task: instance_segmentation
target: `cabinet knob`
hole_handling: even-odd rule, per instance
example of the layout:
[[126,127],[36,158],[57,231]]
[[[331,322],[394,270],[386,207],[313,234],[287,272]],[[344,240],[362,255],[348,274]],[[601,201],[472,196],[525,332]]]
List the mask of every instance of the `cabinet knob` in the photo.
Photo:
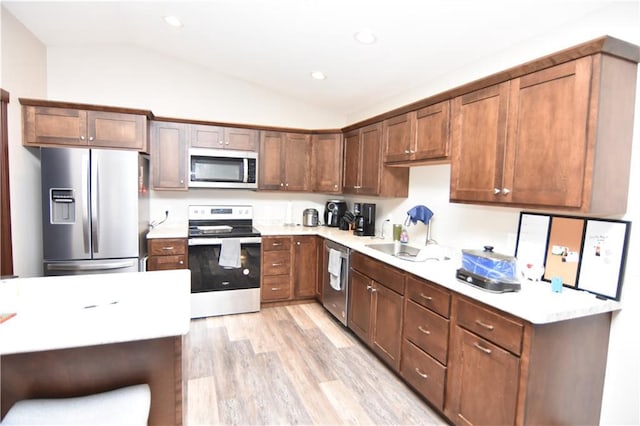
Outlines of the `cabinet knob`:
[[224,141],[223,140],[219,140],[219,144],[222,145],[224,144]]
[[427,379],[428,377],[428,375],[424,373],[417,367],[416,366],[415,371],[416,373],[424,379]]
[[280,187],[284,187],[284,183],[282,183],[281,182]]
[[479,343],[475,342],[474,345],[476,348],[487,354],[491,354],[492,352],[492,350],[488,348],[486,348],[480,345]]
[[92,137],[91,135],[89,138],[89,141],[93,141],[94,139],[93,135]]
[[184,180],[182,178],[180,181],[180,184],[184,184]]
[[285,187],[288,187],[290,185],[287,183],[286,182]]
[[507,195],[511,192],[510,189],[506,188],[503,188],[502,191],[503,195]]
[[180,260],[179,263],[181,265],[185,264],[184,263],[184,261]]
[[493,191],[495,195],[497,195],[501,193],[502,191],[498,188],[494,188]]
[[84,141],[85,140],[85,136],[81,135],[80,138],[80,140]]
[[373,288],[372,286],[371,291],[373,293],[377,292],[377,290],[374,286]]
[[229,145],[229,141],[227,141],[226,140],[225,145]]
[[367,286],[366,290],[369,291],[373,288],[371,285],[367,285]]
[[296,244],[299,245],[301,244],[300,241],[297,241]]
[[405,155],[406,154],[410,154],[412,152],[409,150],[404,150]]

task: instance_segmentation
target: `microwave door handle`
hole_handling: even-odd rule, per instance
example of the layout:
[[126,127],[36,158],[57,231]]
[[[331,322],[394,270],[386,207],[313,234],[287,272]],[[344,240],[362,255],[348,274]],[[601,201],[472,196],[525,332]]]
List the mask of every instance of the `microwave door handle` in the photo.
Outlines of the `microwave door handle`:
[[244,171],[243,175],[244,177],[243,182],[246,183],[248,182],[248,158],[244,158],[243,161]]

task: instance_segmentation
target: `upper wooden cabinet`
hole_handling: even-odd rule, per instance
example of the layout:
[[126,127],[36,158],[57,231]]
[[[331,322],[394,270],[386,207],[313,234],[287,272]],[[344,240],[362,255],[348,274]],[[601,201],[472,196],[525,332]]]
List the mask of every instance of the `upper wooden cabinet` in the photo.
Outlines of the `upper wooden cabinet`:
[[151,185],[154,190],[188,190],[188,180],[187,153],[188,155],[187,139],[188,125],[181,123],[175,123],[160,121],[153,121],[151,128],[151,159],[150,163],[151,181]]
[[586,213],[612,214],[625,212],[627,203],[637,63],[604,54],[597,54],[574,60],[457,97],[452,102],[452,151],[450,192],[452,201],[465,202],[498,203],[508,205],[551,207]]
[[393,168],[384,166],[382,160],[382,123],[377,123],[345,133],[344,138],[343,193],[366,195],[373,195],[395,197],[405,197],[408,193],[408,185],[409,171],[405,168]]
[[190,136],[190,146],[200,148],[208,148],[227,149],[249,151],[257,151],[258,147],[259,134],[258,130],[251,129],[192,124],[189,126]]
[[28,146],[74,146],[94,148],[108,148],[129,149],[147,152],[147,117],[143,114],[139,114],[94,110],[87,110],[68,107],[48,106],[56,103],[43,101],[46,105],[24,105],[30,100],[21,100],[23,117],[23,145]]
[[314,192],[329,193],[340,193],[342,188],[342,151],[343,147],[342,142],[342,135],[337,132],[332,134],[317,134],[312,136],[312,159],[311,163],[313,180],[312,188]]
[[448,159],[450,150],[449,114],[450,102],[444,101],[424,108],[384,120],[383,127],[384,164],[409,166],[419,164],[427,164],[431,162],[441,162]]
[[259,156],[259,189],[266,190],[296,191],[301,192],[310,191],[311,187],[310,159],[311,155],[311,136],[306,134],[266,131],[261,133]]

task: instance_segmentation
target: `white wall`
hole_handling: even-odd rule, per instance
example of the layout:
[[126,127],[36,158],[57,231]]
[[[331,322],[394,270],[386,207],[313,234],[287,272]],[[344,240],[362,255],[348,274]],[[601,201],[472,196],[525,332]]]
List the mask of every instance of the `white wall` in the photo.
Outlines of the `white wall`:
[[2,69],[2,88],[10,92],[10,101],[8,109],[8,122],[11,212],[14,266],[14,274],[21,276],[29,276],[40,275],[42,270],[42,241],[40,185],[40,165],[38,151],[22,147],[21,110],[18,98],[46,98],[46,48],[9,12],[3,8],[2,13],[1,43]]
[[344,126],[343,118],[331,113],[285,97],[255,85],[223,76],[200,66],[176,60],[158,53],[131,46],[103,46],[82,48],[49,47],[48,52],[48,99],[148,109],[159,116],[272,126],[307,128],[339,128]]
[[[13,108],[17,108],[17,96],[45,97],[60,100],[151,109],[157,115],[242,123],[305,128],[333,128],[357,121],[505,68],[606,33],[640,44],[640,36],[637,32],[637,7],[635,3],[616,5],[555,34],[549,34],[508,50],[501,55],[466,67],[426,86],[344,117],[304,105],[246,83],[219,76],[200,67],[130,46],[104,46],[98,49],[49,48],[44,62],[42,48],[13,23],[5,32],[6,11],[3,11],[3,49],[6,43],[6,34],[22,39],[20,55],[33,56],[34,65],[29,69],[13,65],[18,57],[16,52],[9,56],[3,51],[3,86],[11,92]],[[451,204],[448,200],[450,166],[418,166],[411,169],[409,196],[405,199],[391,199],[344,197],[352,200],[378,203],[378,223],[390,215],[395,223],[403,221],[407,210],[415,204],[425,204],[435,212],[432,237],[444,245],[463,248],[493,244],[498,252],[513,253],[519,209]],[[640,424],[638,389],[640,350],[634,329],[640,318],[640,295],[635,284],[640,277],[637,264],[640,236],[633,229],[623,295],[624,309],[614,317],[602,413],[602,424]],[[161,219],[166,208],[170,210],[170,221],[185,221],[188,203],[252,203],[256,208],[256,221],[284,221],[290,209],[295,222],[300,220],[302,209],[309,207],[321,209],[328,196],[312,194],[270,194],[242,191],[197,190],[186,192],[152,192],[151,219]],[[34,274],[30,264],[41,262],[26,246],[39,251],[39,234],[31,235],[32,227],[40,228],[40,205],[37,176],[37,159],[20,145],[17,112],[10,112],[14,128],[10,132],[13,156],[11,173],[23,175],[12,179],[12,202],[14,206],[14,244],[19,245],[15,258],[24,274]],[[640,202],[631,197],[626,219],[640,222]],[[424,226],[418,225],[409,229],[412,241],[424,241]],[[639,146],[640,111],[636,111],[634,146]],[[632,178],[630,194],[638,193],[640,176],[637,171]],[[632,168],[640,171],[640,157],[636,148],[632,160]],[[12,63],[13,89],[9,84],[8,63]],[[13,201],[21,193],[28,201]],[[47,84],[41,81],[45,66]]]

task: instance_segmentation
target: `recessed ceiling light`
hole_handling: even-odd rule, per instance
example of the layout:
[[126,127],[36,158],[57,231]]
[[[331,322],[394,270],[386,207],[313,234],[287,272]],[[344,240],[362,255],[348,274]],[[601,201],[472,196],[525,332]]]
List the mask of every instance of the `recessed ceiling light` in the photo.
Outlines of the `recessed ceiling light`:
[[323,72],[319,71],[313,71],[315,72],[311,72],[311,77],[317,80],[324,80],[326,79],[326,75]]
[[164,16],[163,18],[166,23],[171,26],[176,27],[182,27],[183,25],[181,21],[175,16]]
[[363,44],[367,44],[367,45],[375,43],[377,39],[374,33],[369,30],[365,29],[359,31],[354,34],[354,38],[359,42]]

